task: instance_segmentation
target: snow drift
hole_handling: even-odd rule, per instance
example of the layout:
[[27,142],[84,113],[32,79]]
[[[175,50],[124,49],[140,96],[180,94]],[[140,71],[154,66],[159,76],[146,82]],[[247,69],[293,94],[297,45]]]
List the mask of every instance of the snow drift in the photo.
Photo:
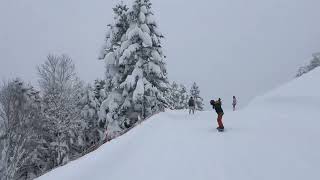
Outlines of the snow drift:
[[319,93],[320,89],[320,70],[319,68],[263,96],[256,98],[246,109],[235,112],[226,112],[224,118],[226,130],[223,134],[215,131],[216,123],[216,115],[213,111],[203,112],[198,112],[193,116],[189,115],[184,111],[169,111],[153,117],[128,133],[106,144],[96,151],[78,160],[56,169],[39,178],[43,180],[52,180],[59,179],[64,180],[79,179],[102,180],[106,179],[117,180],[137,179],[142,180],[176,180],[180,179],[219,180],[284,180],[319,179],[320,145],[319,141],[320,133],[319,129],[320,105]]

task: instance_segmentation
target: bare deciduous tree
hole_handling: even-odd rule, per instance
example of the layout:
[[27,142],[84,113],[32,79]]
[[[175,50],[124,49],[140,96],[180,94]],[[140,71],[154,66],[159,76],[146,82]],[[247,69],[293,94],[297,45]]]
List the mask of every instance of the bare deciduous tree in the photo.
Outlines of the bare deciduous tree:
[[69,56],[65,55],[59,56],[52,55],[48,55],[47,60],[45,63],[37,67],[38,73],[40,78],[39,83],[39,84],[44,94],[45,93],[53,93],[60,92],[73,89],[74,88],[78,85],[79,81],[75,71],[75,66],[72,60]]
[[44,112],[51,123],[52,123],[51,128],[54,133],[56,142],[55,146],[58,152],[57,165],[65,164],[70,158],[70,150],[72,143],[76,141],[78,134],[81,122],[80,111],[77,106],[78,104],[82,89],[82,83],[77,76],[75,70],[75,66],[71,58],[66,55],[59,56],[49,55],[45,63],[37,67],[39,78],[39,84],[42,91]]

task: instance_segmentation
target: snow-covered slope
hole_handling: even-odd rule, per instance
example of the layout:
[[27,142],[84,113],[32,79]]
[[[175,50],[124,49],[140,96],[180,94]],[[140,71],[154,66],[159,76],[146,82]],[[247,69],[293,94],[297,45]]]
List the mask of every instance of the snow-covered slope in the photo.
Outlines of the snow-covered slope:
[[319,108],[320,104],[320,68],[318,68],[276,89],[268,93],[261,97],[256,98],[251,104],[260,103],[258,104],[274,103],[278,104],[279,103],[283,104],[285,103],[290,104],[294,104],[307,105],[308,107],[312,107]]
[[191,117],[184,111],[169,111],[155,116],[121,137],[106,144],[96,151],[78,160],[56,169],[39,178],[43,180],[129,180],[208,180],[283,180],[320,179],[320,173],[320,110],[320,101],[319,97],[320,87],[320,68],[312,72],[254,100],[246,109],[235,112],[226,112],[224,118],[226,132],[220,133],[215,130],[216,124],[216,115],[213,111],[205,112],[199,112]]

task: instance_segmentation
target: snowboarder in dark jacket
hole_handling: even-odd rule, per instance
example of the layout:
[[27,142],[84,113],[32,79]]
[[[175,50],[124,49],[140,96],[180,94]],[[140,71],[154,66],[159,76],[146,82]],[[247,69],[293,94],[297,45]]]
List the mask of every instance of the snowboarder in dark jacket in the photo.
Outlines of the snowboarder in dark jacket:
[[190,115],[192,111],[192,114],[194,114],[195,108],[195,102],[193,97],[190,97],[189,102],[188,100],[189,109],[189,113]]
[[217,101],[211,100],[210,103],[213,107],[213,110],[214,108],[218,116],[217,119],[218,125],[217,129],[220,130],[224,131],[222,130],[224,130],[224,126],[222,120],[222,118],[224,114],[222,107],[222,103],[220,97]]

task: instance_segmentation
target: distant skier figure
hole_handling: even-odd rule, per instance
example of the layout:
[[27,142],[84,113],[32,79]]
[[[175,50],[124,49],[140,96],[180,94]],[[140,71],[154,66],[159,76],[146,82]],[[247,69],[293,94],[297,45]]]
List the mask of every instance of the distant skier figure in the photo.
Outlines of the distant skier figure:
[[217,101],[211,100],[210,103],[213,107],[213,109],[215,109],[218,116],[217,119],[218,126],[217,129],[219,131],[224,131],[224,126],[222,120],[222,118],[224,114],[222,107],[222,104],[221,99],[220,97]]
[[237,100],[235,96],[233,96],[233,101],[232,105],[233,107],[233,111],[235,111],[236,110]]
[[189,113],[190,115],[192,111],[192,114],[194,114],[195,108],[195,102],[193,97],[190,97],[189,102],[188,100],[189,109]]

